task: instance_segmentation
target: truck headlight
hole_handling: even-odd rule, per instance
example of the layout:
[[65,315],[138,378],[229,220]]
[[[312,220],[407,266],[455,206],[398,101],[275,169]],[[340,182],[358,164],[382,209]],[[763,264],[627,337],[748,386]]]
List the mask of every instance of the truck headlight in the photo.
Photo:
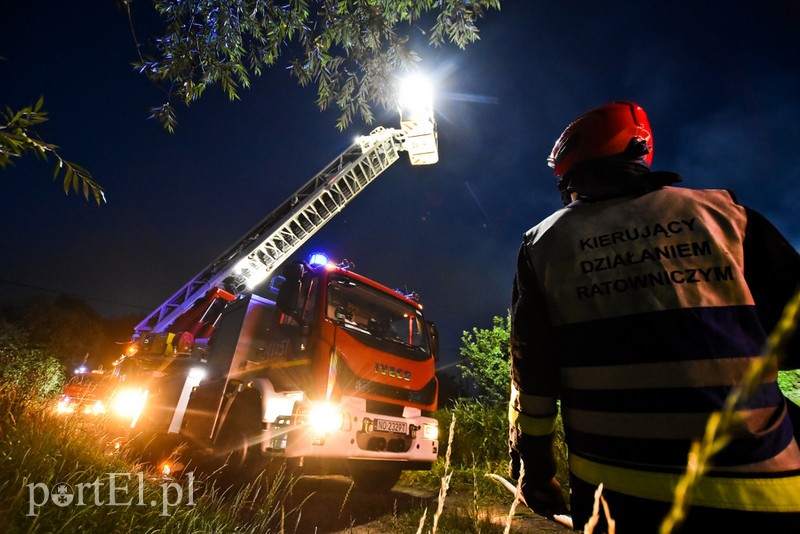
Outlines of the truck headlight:
[[316,434],[323,434],[332,431],[341,429],[344,425],[345,420],[345,416],[335,405],[328,403],[320,403],[312,405],[307,416],[306,422],[313,430]]
[[63,396],[59,401],[56,408],[56,412],[60,414],[71,413],[74,411],[74,407],[71,401],[70,397]]
[[101,415],[106,413],[106,407],[102,401],[98,400],[94,404],[88,405],[84,408],[84,413],[92,415]]
[[124,419],[131,421],[131,427],[135,425],[145,405],[148,394],[148,390],[139,388],[135,389],[131,388],[118,391],[112,402],[111,409],[113,414]]
[[424,423],[423,426],[423,435],[424,439],[431,440],[438,440],[438,424]]

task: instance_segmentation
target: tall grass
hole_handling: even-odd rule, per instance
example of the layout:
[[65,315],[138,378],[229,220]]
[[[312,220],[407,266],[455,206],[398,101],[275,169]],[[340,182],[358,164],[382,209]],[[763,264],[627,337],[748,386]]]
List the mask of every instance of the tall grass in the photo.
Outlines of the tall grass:
[[456,399],[452,408],[438,411],[435,415],[439,423],[440,435],[449,435],[452,423],[457,420],[457,426],[453,442],[445,445],[444,450],[450,457],[453,465],[460,468],[471,468],[473,464],[483,468],[496,466],[499,461],[507,464],[508,454],[507,445],[508,429],[507,406],[486,403],[476,399]]
[[[62,417],[55,414],[53,402],[28,400],[13,419],[6,419],[0,443],[0,529],[6,532],[165,532],[294,532],[299,510],[286,506],[292,483],[280,473],[270,480],[261,477],[233,491],[224,490],[205,478],[191,474],[179,480],[166,479],[106,447],[99,422],[79,416]],[[15,398],[13,391],[0,388],[0,399]],[[56,500],[59,486],[64,489],[63,500]],[[64,505],[71,494],[72,501]]]
[[[405,484],[425,487],[440,494],[436,510],[442,515],[433,532],[510,532],[513,515],[507,516],[501,511],[509,499],[508,491],[483,475],[491,473],[506,477],[508,473],[508,406],[485,402],[479,399],[457,399],[451,408],[443,409],[435,414],[440,426],[440,435],[449,435],[447,443],[441,443],[441,456],[430,471],[404,473],[401,480]],[[563,427],[559,416],[555,450],[558,463],[558,478],[567,500],[569,488],[567,453],[563,438]],[[463,497],[455,499],[456,503],[452,507],[443,509],[442,489],[445,485],[460,496],[470,494],[471,500],[465,504]]]

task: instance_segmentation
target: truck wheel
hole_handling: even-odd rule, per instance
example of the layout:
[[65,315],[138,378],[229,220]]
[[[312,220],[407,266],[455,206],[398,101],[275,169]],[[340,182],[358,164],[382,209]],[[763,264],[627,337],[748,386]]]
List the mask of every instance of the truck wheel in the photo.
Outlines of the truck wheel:
[[219,470],[219,480],[226,483],[247,482],[253,479],[260,464],[260,453],[258,439],[261,433],[261,423],[257,412],[252,406],[244,405],[239,405],[233,407],[220,433],[215,446],[217,459],[222,465]]
[[134,436],[128,443],[134,458],[139,462],[151,469],[158,469],[163,462],[170,460],[170,463],[179,459],[174,454],[183,448],[181,443],[173,437],[161,433],[148,434],[142,434]]
[[399,480],[401,473],[399,466],[376,465],[369,465],[373,462],[365,462],[357,464],[353,463],[350,467],[351,478],[358,489],[367,492],[374,492],[385,493],[391,490]]

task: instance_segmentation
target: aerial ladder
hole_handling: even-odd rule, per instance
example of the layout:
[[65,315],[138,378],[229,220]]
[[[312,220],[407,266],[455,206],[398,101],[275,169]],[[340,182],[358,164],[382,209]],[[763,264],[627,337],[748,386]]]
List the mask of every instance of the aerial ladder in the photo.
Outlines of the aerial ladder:
[[398,160],[402,151],[407,151],[411,165],[428,165],[438,162],[438,138],[431,100],[429,96],[419,103],[407,104],[400,109],[401,129],[377,127],[369,135],[361,136],[350,146],[248,232],[232,246],[147,316],[135,328],[134,341],[147,335],[166,331],[172,324],[210,291],[221,289],[236,297],[247,293],[271,276],[280,265],[382,173]]

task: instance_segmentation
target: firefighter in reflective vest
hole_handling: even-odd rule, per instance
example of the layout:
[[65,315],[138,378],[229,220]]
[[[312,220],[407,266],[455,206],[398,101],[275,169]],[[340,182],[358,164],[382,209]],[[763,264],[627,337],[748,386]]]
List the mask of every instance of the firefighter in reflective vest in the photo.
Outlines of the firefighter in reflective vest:
[[[515,479],[523,468],[523,492],[529,506],[545,515],[563,513],[567,508],[558,481],[552,444],[560,405],[569,457],[571,510],[576,528],[582,528],[591,514],[595,491],[600,483],[618,534],[654,534],[671,507],[677,481],[685,471],[691,443],[701,438],[710,414],[721,410],[729,393],[739,384],[751,364],[764,359],[766,340],[800,283],[800,255],[763,216],[742,205],[726,190],[695,190],[673,186],[682,179],[674,173],[650,171],[654,141],[645,111],[632,102],[615,102],[591,110],[573,121],[558,139],[547,162],[554,169],[565,206],[525,233],[519,254],[512,296],[511,331],[510,471]],[[777,384],[777,369],[771,369],[747,401],[738,406],[730,443],[714,456],[711,470],[698,481],[682,532],[739,531],[800,532],[800,454],[787,402]],[[800,367],[800,340],[793,338],[781,363],[786,370]]]

